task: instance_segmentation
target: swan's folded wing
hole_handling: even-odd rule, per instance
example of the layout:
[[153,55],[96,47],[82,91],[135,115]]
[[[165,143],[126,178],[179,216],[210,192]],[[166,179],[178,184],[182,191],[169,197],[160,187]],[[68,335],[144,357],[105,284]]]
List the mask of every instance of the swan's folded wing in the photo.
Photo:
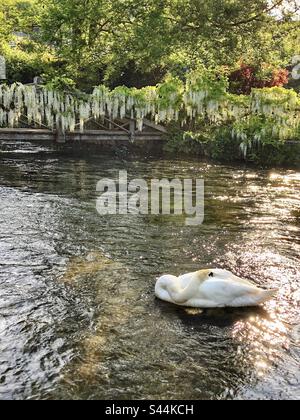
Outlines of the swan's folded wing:
[[250,281],[239,277],[227,270],[216,269],[214,271],[217,279],[221,279],[225,280],[229,282],[234,282],[248,286],[252,287],[254,286],[255,288],[255,284]]
[[205,282],[201,287],[201,291],[207,298],[212,299],[219,301],[229,302],[233,300],[242,296],[249,295],[257,294],[262,293],[260,289],[250,283],[236,281],[234,278],[231,280],[220,280],[218,279]]

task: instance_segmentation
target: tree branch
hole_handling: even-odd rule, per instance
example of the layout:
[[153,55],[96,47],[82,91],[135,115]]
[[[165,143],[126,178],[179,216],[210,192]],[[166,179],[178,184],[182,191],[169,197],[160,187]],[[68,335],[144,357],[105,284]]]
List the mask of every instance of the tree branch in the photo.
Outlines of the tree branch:
[[259,19],[263,14],[272,12],[275,9],[283,4],[284,0],[278,0],[274,5],[263,10],[259,13],[252,17],[248,19],[237,22],[233,22],[227,25],[230,27],[233,27],[245,25],[250,23]]

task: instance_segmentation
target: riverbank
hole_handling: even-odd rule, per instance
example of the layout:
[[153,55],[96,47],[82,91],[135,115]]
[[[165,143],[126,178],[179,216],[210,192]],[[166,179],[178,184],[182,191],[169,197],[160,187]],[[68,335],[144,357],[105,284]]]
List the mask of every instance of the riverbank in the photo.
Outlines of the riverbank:
[[85,133],[67,133],[63,141],[56,142],[56,134],[48,130],[0,129],[0,153],[11,153],[15,151],[25,153],[29,149],[31,154],[34,149],[42,154],[46,146],[61,155],[87,156],[100,153],[109,156],[129,157],[134,156],[147,156],[166,157],[172,159],[195,158],[216,163],[241,164],[263,167],[281,167],[296,168],[300,167],[300,141],[294,141],[276,142],[268,144],[256,144],[247,155],[243,155],[239,141],[231,138],[225,138],[206,139],[206,141],[200,141],[179,131],[167,134],[146,132],[138,133],[132,139],[128,134],[117,131],[89,131]]
[[240,140],[229,138],[217,138],[204,141],[198,141],[190,136],[186,136],[180,135],[168,139],[164,147],[165,151],[178,157],[183,156],[196,156],[210,160],[214,162],[227,163],[235,163],[266,167],[288,167],[295,168],[300,167],[300,141],[271,142],[268,144],[255,144],[249,152],[245,155],[242,150]]
[[64,144],[58,144],[48,139],[44,140],[26,141],[0,140],[0,156],[8,153],[25,154],[27,153],[32,154],[35,150],[37,154],[43,155],[49,150],[57,151],[57,156],[65,156],[70,155],[87,157],[96,154],[103,154],[109,157],[116,156],[120,158],[139,157],[147,157],[152,156],[173,159],[196,159],[212,163],[241,164],[251,167],[257,167],[296,168],[300,168],[300,142],[292,141],[279,145],[270,145],[262,146],[246,158],[242,154],[238,144],[227,143],[221,144],[217,142],[199,143],[192,139],[187,139],[181,144],[176,143],[169,137],[165,136],[159,139],[142,139],[132,142],[122,139],[121,140],[83,141],[78,140],[73,142],[68,142]]

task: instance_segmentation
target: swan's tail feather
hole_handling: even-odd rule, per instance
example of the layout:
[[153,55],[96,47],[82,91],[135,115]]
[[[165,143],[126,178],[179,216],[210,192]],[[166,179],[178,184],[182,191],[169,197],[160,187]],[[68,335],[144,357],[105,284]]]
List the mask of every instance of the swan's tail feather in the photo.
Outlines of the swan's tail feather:
[[270,290],[262,291],[260,295],[260,303],[262,303],[266,302],[270,300],[277,294],[279,290],[277,289],[272,289]]

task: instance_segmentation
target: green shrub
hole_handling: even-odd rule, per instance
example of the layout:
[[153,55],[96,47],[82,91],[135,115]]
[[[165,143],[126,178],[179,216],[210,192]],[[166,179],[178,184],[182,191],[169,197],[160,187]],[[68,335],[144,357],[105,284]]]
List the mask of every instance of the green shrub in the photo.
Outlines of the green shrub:
[[17,47],[15,48],[11,48],[8,46],[3,46],[2,44],[1,53],[6,59],[7,75],[7,81],[10,83],[19,82],[25,84],[33,82],[34,77],[39,76],[47,72],[52,62],[52,58],[47,52],[33,51],[27,51]]

